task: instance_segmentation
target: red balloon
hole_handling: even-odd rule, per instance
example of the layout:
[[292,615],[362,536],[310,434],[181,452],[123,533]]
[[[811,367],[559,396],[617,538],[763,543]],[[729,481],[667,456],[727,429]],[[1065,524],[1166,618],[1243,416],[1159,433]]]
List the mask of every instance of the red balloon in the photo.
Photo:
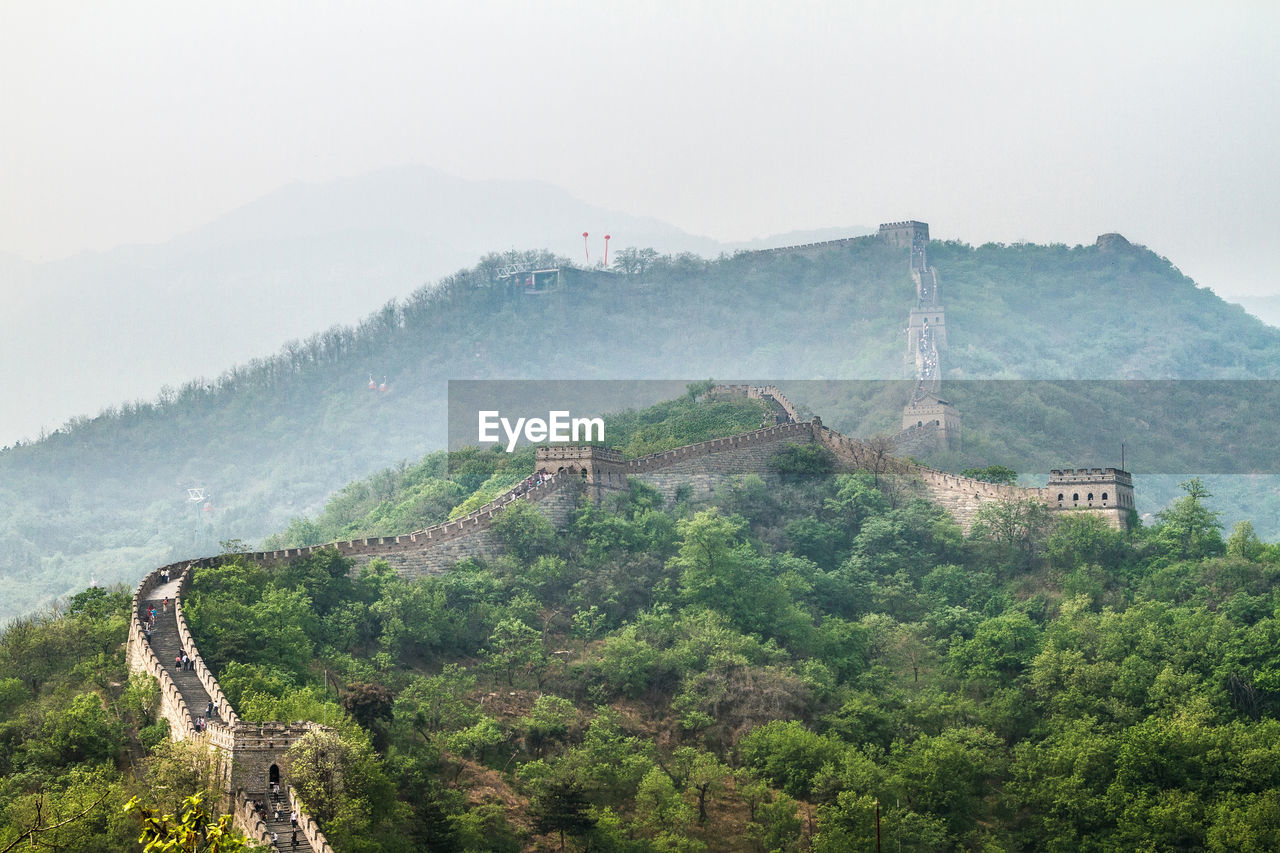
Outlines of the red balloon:
[[589,236],[588,232],[584,231],[582,235],[585,238]]
[[610,239],[611,239],[611,235],[607,234],[603,237],[606,241]]

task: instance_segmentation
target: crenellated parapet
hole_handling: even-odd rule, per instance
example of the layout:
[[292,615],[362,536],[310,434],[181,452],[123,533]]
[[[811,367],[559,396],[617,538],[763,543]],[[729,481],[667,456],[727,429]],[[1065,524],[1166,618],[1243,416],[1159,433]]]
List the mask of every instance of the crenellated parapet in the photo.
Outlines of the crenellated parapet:
[[189,566],[182,569],[179,578],[177,593],[174,597],[174,611],[176,625],[180,642],[192,659],[194,672],[213,702],[219,719],[227,726],[235,727],[239,720],[234,708],[224,695],[215,677],[202,658],[186,623],[182,605],[182,600],[190,586],[192,570]]
[[818,254],[829,251],[835,251],[849,247],[866,238],[858,237],[844,238],[778,247],[751,251],[743,254],[760,255],[807,254]]
[[171,738],[175,740],[188,740],[197,736],[191,711],[176,683],[146,637],[141,615],[147,602],[151,600],[150,593],[162,584],[161,569],[157,569],[145,577],[136,590],[131,603],[131,617],[126,649],[126,658],[130,671],[149,675],[157,680],[160,691],[160,714],[169,722]]
[[300,801],[291,786],[287,790],[288,801],[292,809],[299,813],[299,829],[303,835],[316,853],[334,853],[327,840],[311,816],[305,812]]

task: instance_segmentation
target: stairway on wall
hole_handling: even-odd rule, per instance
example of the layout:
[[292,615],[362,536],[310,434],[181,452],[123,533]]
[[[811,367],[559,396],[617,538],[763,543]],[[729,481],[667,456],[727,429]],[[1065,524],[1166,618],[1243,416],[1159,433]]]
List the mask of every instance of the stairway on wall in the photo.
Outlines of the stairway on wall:
[[[156,626],[151,638],[151,647],[181,694],[194,723],[196,718],[203,716],[211,700],[209,695],[194,670],[183,670],[175,664],[175,656],[184,650],[191,655],[195,649],[183,649],[176,622],[173,592],[176,588],[178,581],[174,581],[153,591],[161,597],[146,600],[143,604],[144,612],[154,607],[157,614]],[[163,608],[163,600],[166,596],[169,592],[167,612]],[[210,720],[218,720],[216,706]]]
[[[275,832],[277,836],[275,848],[282,853],[313,853],[313,848],[305,837],[301,829],[297,829],[297,842],[295,846],[292,841],[294,830],[290,820],[290,806],[287,798],[282,792],[274,801],[268,792],[246,792],[245,797],[250,801],[263,803],[267,806],[266,815],[263,819],[268,837]],[[281,810],[281,820],[276,820],[274,816],[274,807],[278,803]]]

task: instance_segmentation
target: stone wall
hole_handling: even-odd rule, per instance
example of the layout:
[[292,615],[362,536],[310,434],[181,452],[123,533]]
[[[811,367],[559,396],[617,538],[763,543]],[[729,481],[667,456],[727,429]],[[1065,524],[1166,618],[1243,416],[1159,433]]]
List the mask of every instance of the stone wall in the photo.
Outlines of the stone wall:
[[231,788],[255,792],[268,791],[271,766],[276,766],[282,786],[286,778],[285,756],[289,748],[308,732],[326,729],[318,724],[300,721],[291,723],[252,723],[242,722],[235,726],[232,750],[232,765]]
[[[224,791],[224,808],[232,814],[236,827],[250,839],[265,842],[270,835],[262,820],[247,804],[244,790],[266,792],[271,764],[276,764],[284,780],[284,753],[302,734],[322,727],[307,722],[287,724],[277,723],[251,724],[240,721],[212,672],[205,664],[185,621],[180,599],[189,587],[192,568],[215,563],[212,559],[177,563],[157,569],[147,575],[136,589],[132,601],[126,657],[130,672],[144,673],[156,678],[160,688],[160,714],[169,722],[171,739],[192,741],[216,752],[220,783]],[[201,685],[218,708],[220,720],[210,720],[204,732],[195,731],[191,709],[181,691],[146,639],[141,619],[142,607],[163,583],[161,575],[165,568],[178,577],[177,593],[174,597],[174,628],[180,643],[195,663],[194,669]],[[330,850],[319,831],[312,823],[312,833],[322,843],[313,843],[313,849]]]
[[215,677],[203,660],[186,624],[181,601],[190,585],[192,570],[189,565],[182,567],[177,594],[174,598],[175,619],[180,640],[184,649],[193,660],[195,673],[215,706],[219,720],[229,727],[233,727],[238,723],[239,719],[232,706],[223,693]]
[[753,251],[745,253],[755,255],[803,254],[820,254],[825,252],[843,249],[865,238],[859,237],[853,237],[793,245]]
[[259,814],[253,807],[244,791],[239,789],[233,796],[233,805],[232,812],[234,825],[249,841],[270,847],[270,833]]
[[304,810],[292,787],[287,788],[289,807],[299,812],[299,829],[310,844],[315,853],[333,853],[332,848],[314,820]]
[[912,248],[929,241],[929,231],[927,223],[912,220],[888,223],[884,223],[879,226],[878,237],[890,246]]
[[[489,529],[492,522],[514,500],[530,501],[556,525],[563,525],[576,507],[582,490],[579,482],[569,475],[560,475],[525,490],[510,491],[463,517],[404,535],[340,541],[321,545],[245,553],[246,558],[269,566],[311,556],[326,550],[336,550],[343,556],[352,558],[358,567],[376,558],[384,559],[399,572],[410,578],[442,573],[459,560],[469,557],[490,557],[500,553],[500,548]],[[194,566],[214,564],[214,559],[191,561]]]
[[943,472],[921,466],[914,466],[909,478],[928,498],[948,511],[967,533],[970,529],[979,508],[985,503],[1005,501],[1032,500],[1046,502],[1044,489],[1021,487],[990,483]]
[[935,451],[944,443],[941,437],[941,428],[930,422],[918,426],[914,424],[902,430],[892,439],[895,454],[903,456],[924,456]]
[[140,615],[142,603],[150,599],[152,590],[162,584],[161,573],[163,569],[156,569],[145,577],[136,590],[132,600],[130,625],[126,649],[126,660],[130,671],[149,675],[157,680],[160,690],[160,715],[169,722],[171,739],[184,740],[198,737],[193,725],[191,714],[178,688],[146,639]]

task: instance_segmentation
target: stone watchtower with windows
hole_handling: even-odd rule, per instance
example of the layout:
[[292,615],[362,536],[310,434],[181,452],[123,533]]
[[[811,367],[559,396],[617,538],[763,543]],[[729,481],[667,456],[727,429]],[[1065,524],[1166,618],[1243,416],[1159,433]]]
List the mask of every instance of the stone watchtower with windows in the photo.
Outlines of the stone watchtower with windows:
[[558,445],[537,447],[534,473],[553,475],[567,472],[576,474],[581,480],[592,500],[599,501],[608,492],[624,492],[628,490],[627,465],[622,453],[616,450],[594,445]]
[[1102,516],[1114,527],[1124,530],[1128,527],[1130,512],[1135,509],[1133,482],[1129,472],[1115,468],[1091,468],[1087,469],[1055,469],[1050,471],[1050,478],[1045,493],[1050,508],[1056,511],[1079,510]]
[[932,427],[936,437],[937,449],[958,449],[960,443],[961,427],[961,416],[959,410],[935,393],[918,390],[903,411],[902,428],[904,432]]

